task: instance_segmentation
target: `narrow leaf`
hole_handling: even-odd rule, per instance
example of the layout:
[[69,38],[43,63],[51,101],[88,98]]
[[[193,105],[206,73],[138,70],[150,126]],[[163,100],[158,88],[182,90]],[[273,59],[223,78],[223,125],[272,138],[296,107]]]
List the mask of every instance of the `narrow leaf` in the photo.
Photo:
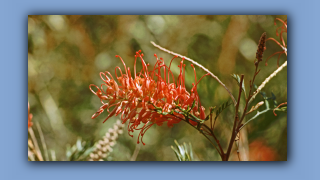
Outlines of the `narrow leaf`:
[[[240,76],[236,74],[232,74],[231,76],[237,81],[238,85],[239,86],[240,86],[240,82],[241,80]],[[244,92],[245,93],[246,93],[245,89],[244,80],[242,84],[242,89]]]
[[221,105],[220,106],[216,112],[216,116],[215,119],[217,119],[217,118],[221,113],[222,111],[232,104],[232,101],[228,101],[226,102]]

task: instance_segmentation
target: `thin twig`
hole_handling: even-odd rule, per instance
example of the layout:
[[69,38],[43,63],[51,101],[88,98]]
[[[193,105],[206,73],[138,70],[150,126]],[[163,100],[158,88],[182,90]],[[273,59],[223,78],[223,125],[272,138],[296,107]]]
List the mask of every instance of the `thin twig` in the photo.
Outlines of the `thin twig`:
[[274,115],[277,116],[277,113],[276,115],[275,110],[277,110],[280,106],[287,105],[287,102],[283,103],[282,103],[276,107],[273,111]]
[[[212,124],[212,107],[210,108],[210,114],[209,114],[209,118],[210,118],[210,127],[213,132],[213,127],[214,127],[214,124]],[[214,122],[215,123],[215,122]]]
[[229,158],[232,148],[233,144],[238,132],[237,129],[237,128],[239,121],[239,107],[241,96],[242,89],[242,85],[244,77],[244,75],[241,75],[240,83],[239,87],[239,91],[238,100],[235,109],[235,117],[233,127],[232,133],[228,147],[227,152],[226,152],[224,161],[227,161]]
[[43,157],[42,157],[40,149],[38,145],[37,140],[34,134],[32,127],[31,127],[27,129],[29,130],[28,131],[31,137],[32,142],[34,145],[35,154],[39,160],[39,161],[43,161]]
[[185,56],[183,56],[179,54],[168,50],[158,45],[152,41],[151,40],[151,44],[152,44],[159,49],[170,54],[177,56],[181,58],[183,58],[188,61],[196,65],[206,72],[210,74],[213,78],[217,80],[219,84],[220,84],[226,89],[233,101],[234,105],[234,107],[237,103],[235,99],[232,94],[226,86],[226,85],[221,82],[220,79],[207,69],[200,64],[193,60]]
[[210,134],[214,139],[216,143],[217,143],[221,153],[224,154],[224,152],[219,140],[218,139],[215,135],[212,128],[211,130],[210,127],[209,128],[206,124],[202,124],[203,127],[207,128],[207,129],[210,133]]
[[[28,160],[35,161],[34,156],[34,154],[30,148],[28,146]],[[28,144],[29,144],[29,143],[28,142]]]
[[268,77],[264,80],[262,84],[260,85],[251,98],[249,102],[249,103],[253,101],[254,98],[255,100],[256,95],[260,92],[271,79],[277,75],[277,73],[279,73],[283,68],[287,66],[287,61],[284,62],[286,63],[284,63],[276,70]]
[[239,161],[241,161],[239,150],[240,148],[239,149],[240,145],[240,141],[241,135],[240,137],[240,133],[239,131],[239,136],[237,140],[234,141],[238,141],[238,145],[237,142],[235,143],[237,147],[237,153]]
[[239,129],[239,131],[250,122],[256,118],[260,115],[270,110],[271,110],[273,109],[268,109],[270,108],[266,109],[262,111],[261,112],[257,111],[257,114],[249,120],[244,123]]
[[240,127],[241,123],[246,115],[247,114],[247,110],[250,103],[251,102],[249,102],[252,97],[254,93],[252,93],[253,88],[255,79],[257,75],[260,71],[259,69],[258,71],[259,63],[263,60],[257,60],[255,63],[255,68],[256,66],[255,70],[252,80],[250,80],[250,88],[249,92],[248,97],[246,100],[245,107],[243,111],[243,113],[241,117],[237,126],[237,130]]
[[44,137],[42,130],[38,122],[36,122],[36,126],[38,130],[41,142],[42,147],[44,151],[45,159],[47,161],[49,161],[49,156],[47,148]]
[[140,144],[136,144],[136,146],[133,154],[131,158],[130,157],[130,161],[136,161],[136,159],[139,153],[140,149]]
[[[188,120],[186,120],[179,118],[197,130],[212,144],[215,148],[221,157],[222,158],[224,154],[223,155],[223,150],[221,153],[219,149],[219,148],[221,149],[222,149],[220,145],[220,143],[216,142],[219,146],[219,147],[218,149],[217,146],[209,139],[211,138],[208,138],[206,134],[201,131],[202,130],[197,129],[197,127],[196,127],[190,123],[189,124]],[[202,126],[207,126],[204,124],[202,124]],[[207,129],[210,129],[208,126]],[[178,118],[180,117],[174,116]]]

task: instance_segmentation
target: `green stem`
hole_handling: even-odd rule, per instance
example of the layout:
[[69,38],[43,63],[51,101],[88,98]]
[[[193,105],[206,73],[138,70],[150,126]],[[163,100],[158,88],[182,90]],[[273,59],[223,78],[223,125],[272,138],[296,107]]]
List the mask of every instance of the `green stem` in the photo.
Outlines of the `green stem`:
[[257,114],[245,123],[239,128],[239,131],[246,125],[251,121],[258,117],[260,115],[270,110],[273,110],[271,109],[266,109],[262,111],[261,112],[257,111]]

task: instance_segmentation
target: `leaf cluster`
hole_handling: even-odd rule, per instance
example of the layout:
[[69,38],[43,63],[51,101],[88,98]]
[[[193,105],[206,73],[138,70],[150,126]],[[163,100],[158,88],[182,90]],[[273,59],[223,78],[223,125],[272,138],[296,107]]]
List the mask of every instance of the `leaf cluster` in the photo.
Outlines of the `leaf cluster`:
[[85,142],[87,141],[82,141],[82,139],[80,138],[78,138],[75,144],[71,147],[67,147],[66,154],[66,156],[68,161],[86,161],[89,155],[94,149],[94,145],[93,141]]
[[173,150],[176,156],[179,161],[194,161],[193,153],[191,143],[189,143],[189,147],[184,141],[183,145],[181,145],[175,140],[174,140],[176,147],[175,149],[172,145],[171,147]]

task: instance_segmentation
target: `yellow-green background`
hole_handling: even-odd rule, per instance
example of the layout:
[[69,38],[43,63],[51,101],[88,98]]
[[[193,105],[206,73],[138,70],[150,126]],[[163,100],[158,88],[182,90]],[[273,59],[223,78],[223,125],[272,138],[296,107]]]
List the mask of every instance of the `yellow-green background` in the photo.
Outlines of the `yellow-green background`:
[[[154,54],[164,58],[165,62],[169,63],[173,56],[159,50],[150,44],[150,40],[170,50],[189,57],[197,61],[218,76],[229,88],[236,98],[238,94],[237,84],[229,74],[245,74],[245,84],[248,91],[248,85],[254,71],[254,62],[257,44],[262,33],[266,32],[268,37],[273,37],[278,40],[275,29],[282,24],[274,25],[274,21],[277,17],[285,20],[287,16],[207,16],[203,15],[195,16],[159,16],[65,16],[58,15],[54,16],[28,16],[28,98],[33,116],[33,123],[37,122],[41,125],[48,148],[54,150],[58,160],[65,160],[65,151],[68,144],[73,145],[79,136],[84,140],[99,140],[119,117],[113,117],[103,124],[107,111],[94,120],[90,118],[101,105],[100,101],[89,89],[89,84],[101,85],[102,81],[99,76],[99,72],[110,71],[113,75],[116,65],[123,69],[121,62],[115,55],[120,55],[124,60],[127,66],[133,68],[135,51],[142,50],[146,62],[152,65],[156,62]],[[182,122],[169,129],[165,123],[162,127],[156,126],[149,129],[144,137],[145,146],[141,146],[136,160],[147,161],[166,161],[177,160],[170,146],[174,144],[174,138],[179,142],[191,142],[197,160],[220,160],[218,154],[207,140],[194,129]],[[287,160],[287,114],[279,112],[277,117],[270,111],[255,120],[245,129],[247,136],[242,137],[248,141],[247,145],[255,141],[261,141],[275,152],[276,156],[275,160]],[[202,103],[208,113],[209,106],[217,106],[230,99],[225,90],[213,79],[207,76],[199,83],[198,90]],[[136,146],[137,132],[133,138],[127,135],[126,127],[124,134],[120,135],[109,160],[128,161],[132,155]],[[278,103],[287,102],[287,72],[286,68],[272,79],[263,90],[270,96],[272,91],[277,98]],[[222,145],[226,148],[232,126],[234,110],[231,106],[218,119],[215,130],[221,141]],[[268,67],[261,63],[261,70],[254,84],[258,85],[277,68],[277,57],[275,56],[269,60]],[[273,42],[268,40],[264,59],[274,53],[282,49]],[[186,61],[186,82],[189,89],[194,81],[193,70]],[[177,66],[180,60],[175,60],[171,70],[177,75],[179,70]],[[196,67],[198,79],[206,73]],[[280,59],[280,65],[287,59],[284,54]],[[261,101],[262,97],[258,96],[252,105]],[[142,66],[138,62],[138,70]],[[237,160],[234,155],[230,159]],[[239,108],[243,110],[243,103]]]

